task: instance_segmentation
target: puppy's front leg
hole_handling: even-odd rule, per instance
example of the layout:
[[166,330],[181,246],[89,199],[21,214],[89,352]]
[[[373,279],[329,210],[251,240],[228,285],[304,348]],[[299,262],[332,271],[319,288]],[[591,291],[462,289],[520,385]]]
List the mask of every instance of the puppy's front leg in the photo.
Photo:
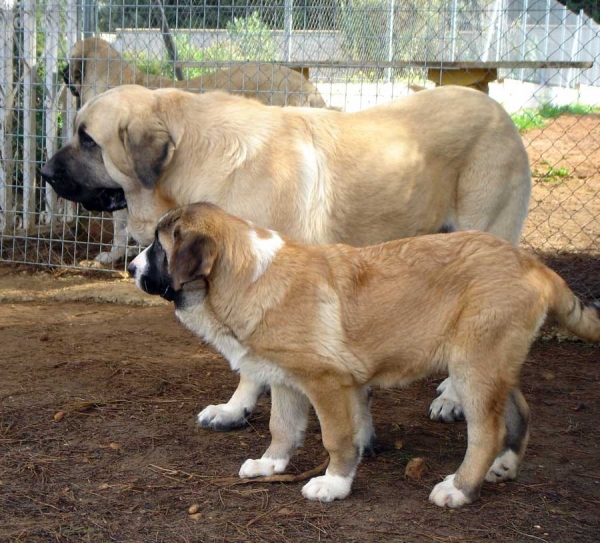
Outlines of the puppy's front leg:
[[364,390],[351,387],[342,387],[334,380],[323,382],[308,384],[307,392],[319,419],[322,433],[323,443],[330,456],[330,463],[325,475],[311,479],[302,489],[303,496],[311,500],[317,500],[323,502],[330,502],[336,499],[343,499],[350,494],[352,482],[360,459],[362,444],[355,443],[355,434],[353,426],[353,419],[356,413],[361,409],[360,402],[364,402]]
[[270,424],[270,430],[272,438],[270,446],[260,459],[249,459],[245,461],[239,472],[240,478],[248,478],[271,475],[285,471],[291,456],[302,443],[305,430],[307,425],[309,404],[308,398],[300,392],[288,386],[271,386],[271,394],[272,402]]

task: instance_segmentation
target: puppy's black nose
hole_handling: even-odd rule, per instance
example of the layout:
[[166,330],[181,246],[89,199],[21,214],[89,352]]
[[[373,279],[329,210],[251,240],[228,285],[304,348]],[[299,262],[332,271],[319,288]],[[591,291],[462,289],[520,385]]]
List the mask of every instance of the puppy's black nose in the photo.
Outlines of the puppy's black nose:
[[130,275],[130,276],[135,277],[136,267],[134,263],[132,262],[128,265],[127,270]]

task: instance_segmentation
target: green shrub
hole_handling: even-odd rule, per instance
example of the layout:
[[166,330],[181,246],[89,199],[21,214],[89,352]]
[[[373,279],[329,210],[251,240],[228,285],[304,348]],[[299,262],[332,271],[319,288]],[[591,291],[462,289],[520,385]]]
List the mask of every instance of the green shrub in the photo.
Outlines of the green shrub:
[[234,18],[233,22],[227,23],[227,30],[231,39],[239,50],[240,60],[269,61],[275,61],[279,59],[277,43],[273,38],[271,28],[260,19],[259,13],[256,11],[246,18]]
[[[260,20],[258,12],[254,12],[249,18],[236,18],[231,22],[227,24],[228,39],[217,42],[205,48],[201,48],[194,45],[189,34],[179,33],[173,35],[179,61],[199,63],[225,63],[229,61],[274,61],[279,60],[278,49],[277,45],[268,26]],[[135,63],[137,69],[147,74],[162,75],[170,78],[174,78],[173,64],[169,58],[165,57],[161,59],[149,58],[146,52],[135,54],[124,54],[124,58]],[[189,79],[213,72],[220,68],[213,66],[204,67],[197,65],[183,68],[184,79]]]

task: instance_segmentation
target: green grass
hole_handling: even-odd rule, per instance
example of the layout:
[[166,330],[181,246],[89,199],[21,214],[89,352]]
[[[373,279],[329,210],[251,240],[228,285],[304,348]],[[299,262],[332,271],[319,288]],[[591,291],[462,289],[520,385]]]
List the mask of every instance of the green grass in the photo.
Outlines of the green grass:
[[522,110],[522,111],[511,116],[513,121],[517,127],[520,132],[527,130],[544,127],[545,123],[545,119],[540,115],[538,110],[530,109]]
[[545,171],[537,170],[532,171],[533,177],[544,183],[558,184],[562,183],[565,179],[569,177],[571,173],[568,168],[564,167],[555,167],[548,164],[548,162],[543,160],[541,164],[545,164],[547,168]]
[[557,106],[550,104],[545,104],[536,109],[527,109],[512,115],[513,121],[521,133],[522,131],[545,127],[548,120],[556,118],[563,114],[582,115],[599,112],[600,108],[577,103],[564,106]]
[[570,175],[570,171],[564,167],[555,167],[549,166],[547,172],[544,173],[541,179],[544,182],[555,183],[559,183]]

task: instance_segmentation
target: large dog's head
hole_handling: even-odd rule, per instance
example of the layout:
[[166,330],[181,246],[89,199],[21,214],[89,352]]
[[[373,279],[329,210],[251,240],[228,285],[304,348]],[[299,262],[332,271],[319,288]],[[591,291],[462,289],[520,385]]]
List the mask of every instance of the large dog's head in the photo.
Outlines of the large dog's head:
[[161,296],[170,301],[179,301],[183,287],[188,284],[208,280],[218,255],[218,247],[224,245],[228,229],[226,223],[228,219],[237,220],[225,213],[218,207],[209,203],[198,203],[176,209],[166,214],[157,224],[154,242],[132,261],[128,267],[128,271],[135,279],[137,286],[149,294]]
[[153,92],[139,86],[128,85],[109,90],[94,98],[81,109],[76,116],[73,138],[51,158],[41,169],[41,175],[61,197],[83,204],[88,210],[103,211],[113,211],[127,206],[126,195],[144,188],[152,190],[166,167],[171,161],[175,147],[175,142],[159,110],[156,97]]

